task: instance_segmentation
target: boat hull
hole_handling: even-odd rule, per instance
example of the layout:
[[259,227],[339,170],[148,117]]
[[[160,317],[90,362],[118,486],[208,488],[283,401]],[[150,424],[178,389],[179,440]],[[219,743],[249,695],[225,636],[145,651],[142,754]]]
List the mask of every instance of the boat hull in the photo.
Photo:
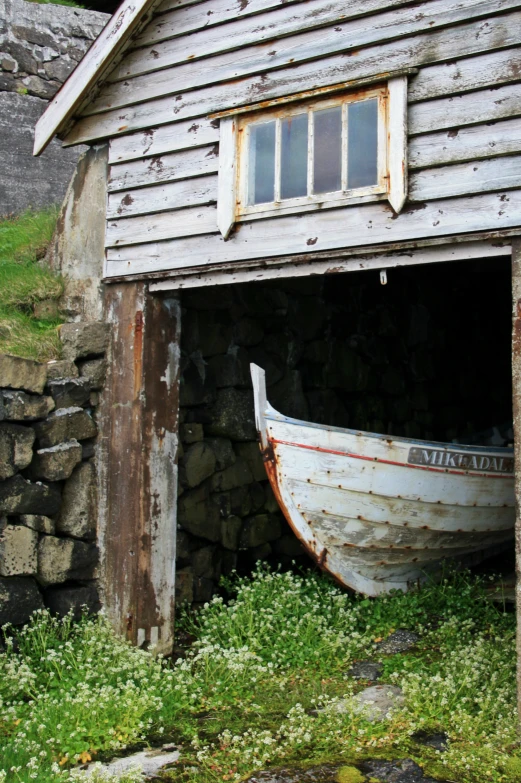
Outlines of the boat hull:
[[447,561],[463,565],[474,564],[508,546],[513,537],[515,516],[514,497],[513,450],[417,441],[313,424],[282,416],[267,402],[264,371],[252,364],[256,420],[263,457],[269,479],[280,506],[295,533],[317,562],[343,584],[362,593],[373,596],[395,589],[405,590],[430,576],[437,576]]

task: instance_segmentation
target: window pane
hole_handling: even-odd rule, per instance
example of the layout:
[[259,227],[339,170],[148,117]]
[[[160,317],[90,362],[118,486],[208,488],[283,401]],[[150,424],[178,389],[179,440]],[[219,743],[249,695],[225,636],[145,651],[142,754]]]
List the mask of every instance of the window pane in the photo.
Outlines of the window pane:
[[357,102],[348,105],[348,189],[376,185],[378,176],[377,165],[378,103],[377,99]]
[[248,181],[248,205],[274,201],[275,143],[275,121],[250,126]]
[[284,199],[307,195],[307,158],[308,136],[308,118],[307,113],[290,117],[281,121],[281,198]]
[[314,193],[323,193],[341,190],[341,143],[342,129],[341,106],[314,112]]

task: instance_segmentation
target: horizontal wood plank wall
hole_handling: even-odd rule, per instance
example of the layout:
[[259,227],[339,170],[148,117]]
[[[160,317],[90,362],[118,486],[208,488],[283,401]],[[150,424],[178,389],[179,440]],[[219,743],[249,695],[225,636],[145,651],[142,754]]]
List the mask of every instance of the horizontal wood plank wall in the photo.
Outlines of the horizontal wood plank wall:
[[[158,13],[111,75],[95,101],[86,107],[64,143],[69,144],[110,138],[110,175],[107,214],[107,276],[141,274],[274,257],[439,238],[473,232],[511,230],[521,226],[521,0],[429,0],[411,5],[409,0],[257,0],[239,4],[234,0],[164,0]],[[419,69],[409,83],[409,200],[400,216],[396,216],[386,201],[306,212],[299,218],[289,215],[239,223],[226,243],[218,233],[216,221],[219,122],[208,117],[211,113],[357,79],[364,79],[405,68]]]

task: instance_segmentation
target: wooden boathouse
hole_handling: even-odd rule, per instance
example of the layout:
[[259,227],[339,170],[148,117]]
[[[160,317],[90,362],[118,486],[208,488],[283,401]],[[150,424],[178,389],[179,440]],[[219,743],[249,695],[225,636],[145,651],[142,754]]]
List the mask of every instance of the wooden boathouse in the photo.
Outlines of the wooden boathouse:
[[[36,128],[35,155],[57,135],[65,146],[90,145],[84,165],[85,188],[77,189],[61,223],[75,226],[74,254],[66,260],[66,272],[83,281],[91,302],[102,301],[104,317],[111,325],[110,372],[103,398],[98,474],[101,501],[99,537],[105,606],[116,627],[138,643],[156,641],[167,652],[172,644],[176,542],[181,334],[193,340],[190,356],[197,354],[202,322],[182,316],[183,295],[211,289],[219,313],[229,305],[225,289],[242,284],[264,291],[277,280],[286,288],[302,278],[317,289],[329,279],[340,288],[352,276],[370,275],[377,288],[405,269],[428,275],[439,269],[447,290],[455,269],[468,269],[469,287],[461,286],[445,312],[441,294],[436,309],[445,322],[447,342],[462,336],[470,346],[479,329],[455,314],[473,311],[472,281],[477,263],[494,302],[493,281],[509,262],[513,309],[513,419],[519,430],[521,390],[521,3],[517,0],[200,0],[125,0],[43,115]],[[510,338],[504,330],[492,347],[510,355]],[[493,336],[496,317],[481,310],[479,321]],[[521,438],[516,439],[517,476],[521,476]],[[397,400],[401,380],[387,382]],[[215,319],[206,328],[215,337],[221,327]],[[511,321],[503,300],[497,315]],[[349,353],[353,373],[365,373]],[[359,388],[371,389],[370,372]]]

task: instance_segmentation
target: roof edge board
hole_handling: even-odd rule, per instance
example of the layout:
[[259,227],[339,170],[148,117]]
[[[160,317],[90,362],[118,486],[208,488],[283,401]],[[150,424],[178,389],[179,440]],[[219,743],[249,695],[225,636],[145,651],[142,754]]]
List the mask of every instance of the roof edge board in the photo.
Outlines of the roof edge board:
[[113,64],[116,57],[121,53],[131,37],[143,27],[161,0],[124,0],[92,45],[51,101],[36,125],[33,155],[41,154],[57,133],[64,130],[70,123],[75,112],[86,97]]

